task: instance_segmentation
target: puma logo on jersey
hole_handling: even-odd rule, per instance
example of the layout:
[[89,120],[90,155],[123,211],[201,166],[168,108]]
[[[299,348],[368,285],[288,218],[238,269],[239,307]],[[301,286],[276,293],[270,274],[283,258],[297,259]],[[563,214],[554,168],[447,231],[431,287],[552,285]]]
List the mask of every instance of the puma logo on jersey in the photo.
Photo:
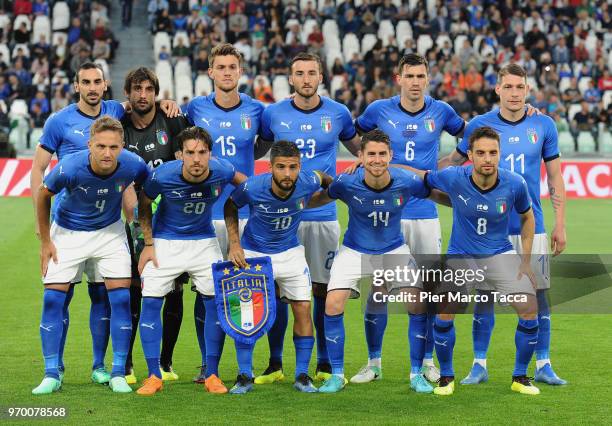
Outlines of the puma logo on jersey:
[[179,198],[181,198],[183,195],[183,191],[179,191],[173,190],[171,193],[175,195]]
[[151,328],[149,329],[154,330],[154,323],[149,324],[145,323],[141,323],[140,326],[146,328]]
[[399,120],[398,122],[393,122],[393,121],[389,119],[388,122],[388,123],[394,127],[394,129],[396,129],[397,124],[399,124]]
[[88,189],[90,189],[90,187],[84,187],[81,185],[80,185],[76,187],[76,189],[80,189],[81,190],[86,194],[88,193]]
[[281,126],[285,126],[289,131],[290,129],[290,125],[292,122],[290,121],[286,123],[287,122],[281,121],[280,124]]
[[139,149],[137,145],[128,145],[128,149],[135,150],[133,151],[138,151],[139,153]]
[[458,198],[465,203],[466,207],[468,200],[472,197],[465,198],[461,195],[459,195]]
[[365,201],[365,198],[361,198],[356,196],[353,196],[353,200],[354,199],[360,203],[362,205],[363,205],[363,201]]
[[207,119],[203,117],[200,119],[205,122],[208,127],[210,127],[210,119]]
[[269,213],[269,209],[272,207],[269,205],[259,204],[258,207],[265,211],[267,213]]
[[60,165],[59,172],[60,176],[61,175],[64,173],[63,170],[63,165]]
[[78,134],[84,137],[85,136],[84,133],[84,128],[83,130],[79,130],[75,129],[74,132],[74,134]]

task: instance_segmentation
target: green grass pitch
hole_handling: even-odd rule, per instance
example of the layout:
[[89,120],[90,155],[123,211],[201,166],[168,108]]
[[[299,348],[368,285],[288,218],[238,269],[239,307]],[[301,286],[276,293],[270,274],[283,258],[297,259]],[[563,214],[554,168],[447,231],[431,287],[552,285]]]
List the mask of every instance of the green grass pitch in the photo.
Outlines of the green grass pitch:
[[[536,397],[521,396],[510,391],[510,377],[514,359],[514,340],[515,316],[498,315],[489,357],[490,382],[476,387],[457,386],[454,396],[447,398],[415,394],[409,390],[408,376],[409,368],[406,316],[395,315],[390,318],[385,338],[383,364],[384,380],[368,385],[350,385],[341,393],[334,395],[303,395],[293,390],[289,379],[282,384],[259,386],[247,396],[211,395],[190,381],[201,361],[193,326],[193,293],[186,291],[184,320],[174,359],[174,366],[181,380],[167,385],[162,393],[150,398],[132,395],[115,395],[106,387],[90,383],[91,341],[88,325],[89,300],[84,284],[77,287],[71,307],[71,322],[65,354],[66,372],[63,390],[50,396],[34,398],[29,392],[42,379],[43,367],[38,327],[40,317],[42,288],[39,277],[38,243],[34,235],[31,199],[0,198],[0,269],[2,320],[0,324],[0,406],[4,414],[9,406],[67,407],[69,423],[138,423],[143,424],[184,423],[188,424],[253,422],[264,423],[374,423],[385,424],[426,423],[572,423],[603,423],[610,413],[610,397],[605,387],[612,381],[610,331],[612,327],[612,315],[555,315],[552,324],[552,360],[559,374],[570,382],[569,386],[554,388],[541,384],[542,394]],[[567,206],[568,253],[610,253],[612,200],[572,200]],[[360,304],[353,301],[348,306],[345,320],[347,328],[346,371],[349,376],[355,373],[367,359]],[[456,374],[460,380],[468,371],[471,363],[471,317],[464,316],[457,319]],[[232,384],[237,372],[233,342],[227,338],[221,365],[221,376],[228,385]],[[255,371],[259,373],[265,368],[268,356],[267,339],[259,340],[255,353]],[[285,341],[285,372],[290,379],[293,374],[294,353],[290,328]],[[146,366],[139,341],[136,341],[134,358],[137,376],[141,379],[146,375]],[[451,225],[450,209],[440,208],[444,239],[447,243]],[[547,223],[552,223],[550,202],[544,201]],[[346,209],[339,208],[341,224],[346,227]],[[107,354],[107,366],[110,362],[110,348]]]

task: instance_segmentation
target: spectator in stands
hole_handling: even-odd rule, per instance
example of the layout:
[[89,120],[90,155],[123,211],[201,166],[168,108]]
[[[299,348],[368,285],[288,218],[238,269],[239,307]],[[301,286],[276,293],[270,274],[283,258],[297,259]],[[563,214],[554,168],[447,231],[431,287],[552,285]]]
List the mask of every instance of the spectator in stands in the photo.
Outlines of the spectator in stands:
[[335,20],[337,15],[336,12],[336,8],[333,0],[325,0],[324,3],[322,10],[321,8],[320,16],[322,20],[326,20],[328,19]]
[[581,131],[586,131],[590,132],[593,136],[596,142],[598,130],[596,125],[595,125],[598,119],[596,115],[590,111],[590,105],[585,101],[581,101],[581,110],[576,113],[573,118],[571,125],[571,131],[576,139]]
[[588,89],[585,91],[584,96],[584,100],[593,106],[599,103],[601,100],[602,95],[600,90],[595,86],[595,82],[592,80],[590,80]]
[[255,98],[265,103],[272,103],[275,101],[273,96],[272,89],[270,85],[268,80],[262,77],[259,77],[255,79],[253,86],[254,94]]
[[196,75],[206,75],[209,67],[208,52],[206,49],[200,49],[194,62],[193,69]]
[[233,43],[238,39],[238,35],[249,30],[249,21],[247,17],[244,13],[244,4],[241,2],[234,6],[235,11],[232,15],[231,11],[228,20],[228,42]]
[[564,63],[569,63],[571,58],[570,57],[570,52],[567,46],[566,39],[563,37],[561,37],[553,48],[553,52],[552,56],[553,58],[553,62],[557,64]]
[[598,85],[599,90],[603,92],[610,90],[612,90],[612,77],[610,74],[610,70],[606,68],[605,70],[604,68],[603,74],[601,78],[599,78]]
[[20,15],[21,14],[26,15],[30,15],[32,12],[32,5],[31,1],[27,0],[15,0],[13,3],[13,12],[14,16]]
[[68,45],[71,46],[79,40],[79,39],[88,40],[90,39],[89,35],[81,26],[81,21],[79,17],[74,17],[71,21],[71,25],[68,30],[67,41]]
[[89,48],[81,48],[78,53],[78,55],[73,57],[70,63],[70,68],[73,76],[77,71],[81,65],[87,62],[91,62],[90,54],[91,54]]
[[97,1],[93,1],[91,4],[90,23],[90,27],[95,27],[100,19],[106,25],[109,21],[108,15],[107,8]]
[[318,48],[321,48],[323,44],[324,40],[324,37],[322,31],[316,23],[312,28],[312,32],[308,35],[307,39],[307,43],[310,47],[311,46]]
[[158,59],[159,61],[163,61],[165,60],[170,61],[171,59],[171,52],[168,51],[167,46],[163,45],[165,46],[161,46],[160,51],[158,55]]
[[589,60],[589,53],[587,49],[583,40],[579,40],[577,46],[575,46],[572,53],[573,53],[573,61],[576,62],[585,62]]
[[0,100],[5,101],[10,98],[11,92],[11,88],[4,75],[5,74],[0,74]]
[[172,55],[177,61],[182,60],[187,60],[189,61],[191,57],[192,51],[190,47],[185,45],[182,37],[179,37],[174,48],[172,50]]
[[22,22],[19,26],[13,33],[13,42],[16,44],[28,44],[30,40],[30,31],[29,31],[26,23]]
[[354,9],[347,9],[340,19],[338,23],[341,37],[344,37],[346,34],[351,33],[358,34],[361,25],[361,21],[359,17],[355,16],[355,12]]
[[459,90],[456,97],[450,104],[453,108],[464,120],[469,121],[472,109],[472,105],[470,103],[467,99],[466,94],[463,90]]
[[173,33],[172,27],[172,23],[169,16],[168,9],[162,9],[157,15],[154,25],[153,33],[162,32]]
[[50,112],[50,105],[48,100],[44,92],[40,91],[37,91],[35,97],[31,100],[30,105],[30,112],[34,112],[33,111],[34,106],[38,106],[40,110],[40,112],[44,114]]
[[54,91],[54,95],[51,101],[52,112],[58,111],[68,105],[69,101],[62,87],[56,87]]
[[21,82],[18,78],[16,74],[10,73],[8,77],[10,90],[9,100],[12,101],[16,99],[27,99],[27,89]]
[[36,0],[36,1],[32,6],[32,11],[33,15],[38,16],[49,16],[49,7],[46,0]]

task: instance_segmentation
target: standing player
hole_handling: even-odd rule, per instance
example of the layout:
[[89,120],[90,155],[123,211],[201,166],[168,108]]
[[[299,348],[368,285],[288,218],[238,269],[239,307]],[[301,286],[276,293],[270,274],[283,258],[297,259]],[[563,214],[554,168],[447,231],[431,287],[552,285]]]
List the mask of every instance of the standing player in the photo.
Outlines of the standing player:
[[[75,76],[74,89],[79,95],[79,101],[66,107],[54,114],[46,121],[40,141],[35,153],[31,175],[31,191],[34,204],[45,172],[50,163],[54,152],[60,161],[65,155],[87,149],[90,127],[99,116],[108,115],[119,120],[123,116],[127,103],[122,104],[116,101],[103,101],[102,98],[107,86],[103,71],[99,65],[89,62],[80,66]],[[101,276],[96,273],[93,260],[84,264],[71,281],[72,284],[80,282],[84,270],[88,280],[88,291],[91,299],[90,324],[93,346],[93,365],[91,379],[97,383],[108,383],[110,376],[104,366],[104,358],[109,336],[109,325],[108,321],[110,310],[107,292]],[[63,314],[63,332],[60,346],[59,359],[60,378],[63,378],[64,371],[63,352],[69,324],[69,314],[68,309],[75,287],[71,285],[67,292]],[[164,101],[162,109],[171,117],[177,114],[175,102]],[[60,204],[63,194],[55,198],[52,215]]]
[[[121,204],[123,192],[131,183],[142,184],[148,176],[148,168],[140,157],[123,150],[123,129],[117,120],[105,116],[93,122],[88,149],[64,157],[45,179],[44,185],[39,188],[36,204],[37,221],[41,239],[41,269],[45,286],[42,317],[40,327],[45,367],[45,377],[39,386],[33,390],[32,394],[47,394],[58,390],[62,384],[59,373],[59,356],[63,331],[62,312],[70,285],[82,263],[89,259],[96,259],[97,267],[104,280],[110,304],[110,331],[113,347],[113,367],[109,383],[113,392],[132,392],[124,377],[126,357],[131,333],[129,289],[130,262],[124,225],[121,219]],[[64,190],[65,195],[55,213],[53,225],[50,226],[50,198]]]
[[[476,127],[489,126],[499,133],[502,155],[500,166],[520,174],[526,179],[532,202],[536,224],[533,251],[533,268],[537,278],[537,291],[539,334],[536,350],[536,369],[535,380],[552,385],[562,385],[567,383],[556,375],[550,364],[550,311],[546,293],[550,286],[548,238],[545,229],[540,197],[540,168],[543,160],[546,168],[549,191],[555,214],[555,225],[552,232],[550,246],[554,256],[560,254],[566,247],[565,216],[565,188],[560,166],[557,131],[553,119],[544,115],[529,115],[525,109],[525,99],[530,90],[526,80],[526,71],[518,64],[509,64],[499,71],[497,84],[495,89],[500,98],[500,108],[474,118],[466,128],[464,139],[454,152],[440,162],[439,169],[451,164],[459,165],[467,161],[467,140]],[[493,304],[478,304],[475,309],[473,325],[474,362],[472,371],[461,383],[474,384],[486,381],[488,377],[486,363],[487,352],[494,324]],[[520,216],[512,211],[510,219],[510,240],[517,251],[522,254]]]
[[[141,67],[128,73],[125,79],[124,91],[131,108],[131,113],[125,115],[122,120],[125,136],[126,149],[142,157],[150,168],[155,168],[166,162],[174,160],[178,150],[175,141],[177,135],[188,126],[183,116],[168,118],[154,101],[159,92],[159,82],[154,72],[147,68]],[[178,375],[172,370],[172,354],[178,337],[183,315],[183,295],[182,286],[189,280],[182,277],[176,281],[174,289],[166,294],[163,315],[163,341],[160,364],[162,380],[178,380]],[[126,228],[132,255],[132,284],[130,288],[132,319],[132,334],[126,366],[126,379],[129,384],[134,384],[137,380],[133,370],[132,351],[139,322],[142,294],[140,279],[137,268],[138,259],[144,245],[138,221],[134,220],[131,227]],[[132,212],[136,206],[136,199],[125,199],[125,211]]]
[[[247,178],[240,173],[226,160],[211,158],[212,140],[205,131],[197,127],[191,127],[180,133],[176,139],[177,148],[181,151],[182,161],[172,161],[159,166],[147,180],[140,194],[139,213],[145,246],[140,257],[139,268],[142,276],[143,304],[140,327],[140,333],[149,372],[149,376],[137,392],[142,395],[151,395],[162,389],[162,373],[160,369],[160,345],[162,337],[162,327],[160,313],[164,297],[172,290],[175,279],[184,273],[190,274],[198,292],[209,300],[214,294],[211,264],[221,260],[222,256],[211,220],[212,207],[221,197],[223,187],[230,182],[240,183]],[[152,202],[161,194],[161,200],[152,222]],[[213,378],[206,379],[207,386],[215,380],[219,381],[215,373]],[[206,326],[219,328],[214,321],[208,321]]]
[[[429,82],[428,74],[429,68],[427,60],[419,54],[408,54],[399,60],[397,81],[400,88],[400,94],[391,98],[373,102],[356,121],[356,127],[361,133],[377,128],[389,136],[393,153],[392,164],[409,165],[414,169],[427,170],[435,170],[438,157],[440,136],[443,130],[454,136],[460,135],[463,131],[465,122],[448,104],[425,95]],[[401,224],[405,242],[413,254],[428,255],[439,255],[441,251],[441,230],[436,207],[432,200],[412,198],[407,202],[402,215]],[[382,312],[377,313],[366,310],[364,317],[364,323],[369,355],[368,364],[350,380],[355,383],[366,383],[381,377],[381,355],[383,338],[387,322],[386,306]],[[424,374],[432,382],[439,378],[439,372],[433,362],[433,345],[432,330],[434,317],[430,314],[428,321],[427,348],[424,361]]]
[[[214,92],[207,96],[199,96],[190,101],[185,112],[187,120],[193,125],[203,128],[209,133],[213,141],[212,155],[218,158],[226,159],[240,172],[247,176],[254,175],[254,155],[255,139],[259,129],[261,116],[264,106],[259,102],[244,94],[238,93],[238,82],[242,74],[242,57],[239,51],[230,44],[224,43],[214,47],[209,58],[210,66],[208,73],[214,84]],[[234,189],[233,185],[227,185],[220,199],[213,207],[212,219],[223,257],[227,257],[227,235],[223,213],[224,203]],[[197,324],[198,318],[205,319],[204,304],[197,293],[194,309],[198,339],[203,342],[204,324]],[[247,206],[239,212],[241,233],[244,228],[249,211]],[[205,380],[205,360],[203,359],[200,375],[193,380],[199,382]]]
[[[483,127],[474,130],[470,135],[467,153],[474,166],[452,167],[439,171],[428,172],[425,177],[426,184],[447,193],[451,199],[453,208],[453,227],[448,250],[449,264],[457,262],[458,265],[476,263],[484,273],[485,284],[505,296],[515,296],[509,301],[519,316],[515,335],[516,355],[511,389],[522,394],[536,395],[540,393],[539,389],[532,385],[526,374],[538,337],[537,304],[535,294],[535,277],[531,268],[531,254],[535,225],[527,184],[521,176],[505,169],[498,169],[500,150],[499,135],[491,127]],[[436,316],[434,331],[436,351],[441,370],[441,377],[434,393],[441,395],[451,395],[454,391],[454,374],[452,358],[455,341],[454,312],[443,311]],[[520,216],[520,231],[523,253],[519,257],[508,239],[509,212],[514,208]],[[469,258],[464,262],[460,260],[461,256]]]
[[[318,56],[306,53],[300,53],[291,60],[289,82],[295,88],[295,96],[291,99],[282,100],[268,107],[263,113],[260,136],[265,141],[287,140],[295,142],[300,151],[303,171],[321,170],[332,177],[336,175],[336,160],[339,140],[353,155],[357,155],[359,148],[359,139],[352,121],[351,114],[345,106],[325,97],[318,96],[317,89],[322,81],[322,65]],[[318,208],[305,211],[298,231],[300,240],[306,251],[306,259],[311,271],[314,300],[314,321],[317,338],[317,366],[315,379],[322,380],[328,377],[331,370],[326,349],[324,327],[324,315],[326,291],[331,266],[339,244],[340,228],[337,220],[335,203]],[[277,302],[277,317],[274,325],[268,333],[268,339],[270,347],[270,360],[269,365],[263,374],[255,379],[256,384],[272,383],[283,378],[282,365],[282,356],[284,337],[287,326],[288,314],[287,306]]]
[[[314,343],[311,315],[311,279],[303,248],[298,239],[298,228],[307,206],[314,193],[331,182],[331,177],[316,171],[301,171],[300,150],[293,142],[279,141],[272,146],[270,155],[272,172],[252,177],[235,189],[225,206],[229,245],[229,259],[239,267],[247,267],[245,257],[271,256],[274,277],[279,289],[278,296],[283,302],[291,304],[294,317],[293,338],[296,354],[296,364],[294,388],[302,392],[312,393],[317,391],[308,375],[308,368]],[[252,389],[252,354],[254,345],[247,345],[236,342],[240,373],[232,393],[245,393]],[[250,214],[241,240],[238,225],[238,209],[249,204]]]
[[[416,264],[401,235],[401,215],[405,204],[412,197],[426,198],[431,194],[420,178],[411,172],[397,168],[389,168],[392,153],[388,136],[378,129],[363,134],[359,156],[363,167],[353,174],[342,174],[329,186],[328,197],[341,200],[349,206],[349,223],[344,240],[332,267],[326,303],[325,324],[327,347],[333,374],[318,391],[328,393],[339,392],[347,384],[344,375],[344,347],[345,341],[344,310],[348,297],[359,297],[358,281],[365,276],[372,276],[375,269],[383,268],[387,270],[409,266],[415,268]],[[400,292],[416,299],[407,304],[410,321],[409,331],[411,370],[411,387],[418,392],[429,393],[434,390],[421,373],[425,345],[426,323],[426,305],[419,300],[422,287],[420,280],[412,282],[392,281],[387,282],[387,291]]]

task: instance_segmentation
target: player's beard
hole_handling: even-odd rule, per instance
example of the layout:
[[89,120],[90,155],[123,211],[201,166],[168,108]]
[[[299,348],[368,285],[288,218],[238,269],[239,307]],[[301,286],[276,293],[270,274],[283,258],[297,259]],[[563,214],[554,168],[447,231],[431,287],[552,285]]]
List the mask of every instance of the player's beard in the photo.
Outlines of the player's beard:
[[[292,191],[295,186],[297,179],[296,180],[292,180],[288,179],[279,180],[273,175],[272,174],[272,178],[274,182],[278,187],[284,191]],[[288,187],[285,185],[290,182],[290,186]]]
[[84,102],[90,106],[94,107],[100,104],[102,99],[102,95],[98,96],[95,101],[89,99],[89,97],[87,96],[80,95],[80,97]]
[[306,99],[309,99],[317,95],[317,88],[307,88],[308,92],[303,89],[296,86],[294,86],[296,93],[302,97]]
[[131,105],[132,107],[132,111],[141,116],[143,116],[147,114],[153,109],[154,105],[155,104],[149,104],[144,108],[140,108],[137,103]]
[[492,165],[486,165],[488,166],[492,166],[488,170],[484,168],[484,165],[482,165],[476,169],[477,173],[483,176],[490,176],[494,175],[497,171],[497,167],[496,167]]
[[199,173],[194,171],[193,167],[191,167],[187,168],[187,173],[195,180],[199,179],[200,178],[206,174],[208,170],[208,167],[204,167],[203,165],[200,165],[199,169]]
[[231,87],[223,87],[220,85],[216,85],[216,89],[217,89],[226,94],[233,93],[231,92],[235,91],[238,86],[238,82],[234,83],[233,83]]

